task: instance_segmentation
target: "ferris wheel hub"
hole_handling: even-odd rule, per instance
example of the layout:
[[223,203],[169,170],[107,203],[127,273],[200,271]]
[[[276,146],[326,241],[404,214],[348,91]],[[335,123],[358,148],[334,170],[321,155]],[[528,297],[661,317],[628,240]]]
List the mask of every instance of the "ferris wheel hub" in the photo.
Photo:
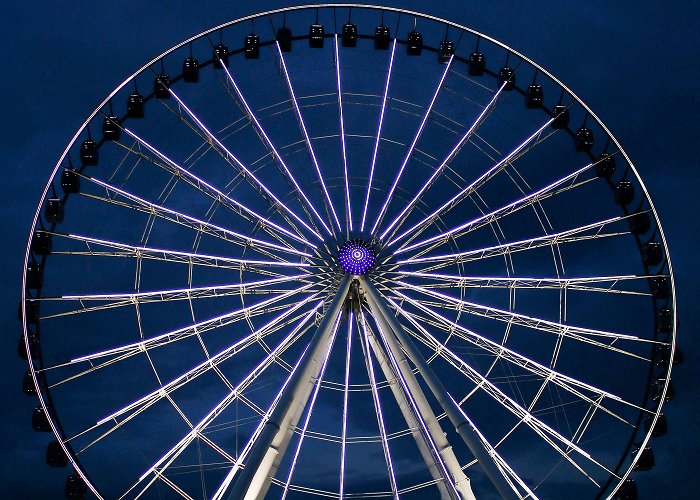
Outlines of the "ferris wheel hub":
[[346,241],[341,247],[338,256],[340,268],[345,272],[354,275],[364,275],[370,270],[374,263],[376,256],[374,251],[370,244],[362,240],[356,239]]

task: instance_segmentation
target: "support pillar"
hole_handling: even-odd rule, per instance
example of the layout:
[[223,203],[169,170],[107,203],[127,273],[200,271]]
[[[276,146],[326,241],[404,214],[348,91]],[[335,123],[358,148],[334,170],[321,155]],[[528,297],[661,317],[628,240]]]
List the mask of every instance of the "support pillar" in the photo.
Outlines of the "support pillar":
[[346,275],[341,282],[335,295],[308,347],[305,357],[289,382],[283,394],[255,442],[245,462],[245,466],[229,491],[227,498],[231,500],[251,500],[264,498],[270,484],[270,478],[275,475],[298,422],[308,401],[323,364],[326,354],[331,347],[332,333],[333,327],[348,294],[352,277]]
[[[371,282],[363,276],[359,280],[365,296],[377,319],[381,318],[387,325],[390,331],[386,334],[388,344],[392,350],[398,350],[402,356],[401,346],[423,377],[432,392],[455,428],[477,460],[484,471],[498,491],[502,498],[509,500],[518,498],[506,480],[503,474],[481,442],[475,431],[465,418],[437,376],[410,339],[392,313],[386,308],[384,300]],[[408,371],[412,373],[409,366],[405,365]]]

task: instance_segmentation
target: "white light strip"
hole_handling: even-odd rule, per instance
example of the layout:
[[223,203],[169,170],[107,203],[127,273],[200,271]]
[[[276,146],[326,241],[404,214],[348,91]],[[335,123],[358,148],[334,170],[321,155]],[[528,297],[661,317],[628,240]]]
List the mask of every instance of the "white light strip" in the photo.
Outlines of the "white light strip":
[[376,411],[379,429],[386,461],[392,493],[394,500],[399,500],[398,489],[387,436],[380,399],[375,376],[366,324],[366,320],[363,311],[360,311],[361,317],[363,339],[365,344],[366,360],[370,384]]
[[309,151],[310,155],[318,176],[327,203],[338,229],[341,229],[341,225],[327,188],[310,139],[291,81],[286,65],[283,54],[278,41],[275,41],[282,68],[298,121]]
[[497,209],[473,219],[447,231],[413,244],[398,249],[395,253],[401,253],[425,246],[438,240],[447,239],[454,235],[458,237],[462,235],[457,233],[468,232],[476,227],[480,227],[479,223],[489,223],[503,216],[528,206],[552,194],[552,190],[570,181],[574,181],[577,177],[587,171],[594,164],[591,163],[523,197]]
[[332,332],[332,336],[329,348],[326,353],[314,390],[307,414],[301,431],[300,436],[285,484],[281,500],[285,500],[297,462],[303,442],[314,408],[316,399],[320,389],[321,385],[336,336],[340,320],[340,315],[338,315],[336,319]]
[[436,218],[442,215],[444,211],[448,211],[463,199],[471,195],[479,187],[500,171],[501,169],[506,167],[510,161],[532,141],[540,135],[552,122],[554,118],[550,119],[536,131],[527,138],[504,158],[498,162],[436,210],[399,235],[392,239],[391,245],[404,238],[418,229],[422,226],[428,224]]
[[331,231],[323,219],[316,210],[314,206],[308,198],[289,169],[267,134],[245,99],[241,91],[232,76],[227,66],[228,65],[222,64],[222,68],[225,72],[229,80],[252,122],[253,122],[258,131],[263,137],[265,142],[281,166],[297,192],[303,199],[306,205],[310,209],[327,232],[331,235]]
[[395,50],[397,40],[394,39],[391,50],[389,65],[380,114],[376,140],[374,147],[370,171],[361,224],[361,231],[364,231],[364,229],[369,201],[373,179],[375,170],[376,162],[381,135],[387,99],[392,73]]
[[348,314],[348,326],[347,347],[345,367],[345,379],[343,401],[342,436],[341,437],[341,455],[340,474],[339,497],[341,500],[344,498],[345,484],[346,451],[347,441],[347,430],[348,408],[349,389],[350,367],[353,329],[353,313]]
[[[286,252],[304,256],[311,257],[310,254],[288,247],[262,240],[216,225],[209,221],[202,220],[148,201],[133,194],[118,188],[96,178],[91,177],[84,175],[80,176],[102,187],[108,191],[112,191],[149,209],[149,213],[156,213],[161,212],[169,214],[173,216],[177,219],[183,219],[195,225],[200,225],[204,227],[218,231],[226,235],[234,237],[248,243],[248,242]],[[264,223],[269,225],[269,220]]]
[[450,68],[454,55],[452,55],[446,65],[444,71],[428,107],[427,108],[420,125],[416,133],[404,159],[401,165],[398,173],[395,179],[377,218],[370,233],[375,234],[379,225],[383,219],[387,210],[399,181],[418,141],[421,136],[430,114]]
[[[145,147],[176,171],[176,173],[183,176],[188,179],[192,180],[197,186],[203,186],[209,191],[208,195],[216,201],[224,200],[231,203],[242,210],[259,220],[261,224],[273,227],[282,233],[298,241],[300,241],[314,248],[317,247],[304,238],[282,227],[257,213],[236,200],[230,197],[188,170],[182,167],[156,148],[133,132],[124,126],[123,131]],[[287,206],[279,205],[285,208]]]
[[346,209],[347,213],[346,220],[348,225],[347,229],[349,234],[353,229],[353,224],[350,194],[347,158],[345,134],[342,98],[342,91],[340,69],[340,63],[338,45],[338,35],[335,33],[334,40],[334,44],[336,68],[336,74],[338,97],[339,114],[340,134],[343,161],[346,203]]
[[491,110],[505,86],[507,82],[504,82],[478,116],[439,166],[426,182],[421,186],[420,190],[384,231],[379,237],[383,241],[395,225],[400,224],[402,220],[414,207],[423,195],[443,172],[446,167],[463,147],[471,138],[473,134],[480,125],[487,114]]
[[310,226],[278,198],[234,155],[229,150],[197,117],[175,93],[170,88],[170,94],[174,97],[187,113],[197,124],[200,129],[222,150],[226,153],[227,157],[234,161],[237,167],[244,172],[245,176],[251,179],[279,206],[288,214],[319,239],[323,239],[319,233]]

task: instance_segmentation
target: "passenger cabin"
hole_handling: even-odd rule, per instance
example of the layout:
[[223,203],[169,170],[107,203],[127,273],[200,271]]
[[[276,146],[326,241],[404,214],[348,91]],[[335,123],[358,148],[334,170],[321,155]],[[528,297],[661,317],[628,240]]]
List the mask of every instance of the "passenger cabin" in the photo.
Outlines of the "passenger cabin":
[[77,173],[74,169],[70,168],[65,168],[61,174],[61,184],[62,190],[66,193],[75,193],[79,192],[80,186],[80,179]]
[[192,57],[187,57],[183,62],[183,78],[184,82],[191,83],[195,83],[199,81],[199,65],[198,60]]
[[64,218],[64,210],[63,201],[58,198],[50,198],[47,202],[45,209],[45,214],[46,218],[49,223],[59,223],[63,222]]
[[68,459],[63,449],[58,442],[55,440],[49,443],[47,447],[46,454],[46,461],[47,465],[54,467],[67,467]]
[[634,199],[634,189],[632,183],[629,181],[622,180],[616,185],[614,189],[615,202],[620,205],[627,205],[631,203]]
[[423,38],[421,33],[415,30],[408,34],[407,45],[407,54],[413,56],[417,56],[421,54],[423,47]]
[[541,107],[543,103],[544,97],[543,90],[541,86],[536,84],[531,84],[527,89],[525,99],[526,107],[532,109]]
[[347,23],[343,25],[342,31],[342,35],[341,39],[343,47],[355,47],[357,43],[358,31],[356,25],[351,23]]
[[498,81],[499,87],[505,83],[503,91],[512,91],[515,87],[515,72],[512,68],[508,67],[504,67],[500,69],[499,74]]
[[97,144],[93,139],[89,139],[82,142],[79,155],[82,163],[85,165],[93,166],[98,164],[98,151]]
[[276,37],[277,42],[282,52],[291,52],[292,48],[292,34],[291,29],[286,27],[282,27],[277,30]]
[[615,171],[616,165],[615,158],[612,154],[603,153],[599,158],[596,164],[596,172],[598,177],[609,178],[612,176]]
[[214,68],[218,69],[222,69],[224,65],[228,67],[228,58],[229,50],[227,46],[221,43],[214,47],[213,54]]
[[104,139],[108,140],[117,141],[120,139],[120,134],[121,130],[119,126],[119,120],[117,116],[113,115],[109,115],[104,118],[102,126],[102,132]]
[[586,127],[582,127],[576,132],[575,143],[575,147],[576,151],[582,152],[586,152],[591,150],[594,144],[594,137],[593,133],[591,129]]
[[553,119],[552,124],[552,128],[557,129],[564,129],[568,126],[570,118],[568,108],[563,105],[558,105],[553,108],[552,115]]
[[390,43],[390,31],[388,27],[383,25],[380,25],[375,28],[374,45],[375,49],[380,50],[388,50]]
[[170,98],[170,94],[169,90],[170,84],[170,77],[166,74],[163,73],[155,77],[154,82],[154,94],[156,98],[161,100]]
[[127,116],[131,118],[144,118],[144,99],[142,95],[137,93],[132,93],[134,94],[129,95],[127,102]]
[[642,255],[644,264],[648,266],[653,267],[658,266],[662,262],[663,258],[663,251],[662,247],[660,243],[655,241],[650,241],[643,245],[642,250]]
[[470,55],[469,62],[469,76],[480,76],[484,74],[485,68],[485,55],[481,52],[475,51]]
[[311,24],[309,32],[309,46],[312,48],[322,48],[324,44],[325,33],[323,25],[319,24]]
[[250,34],[245,37],[244,44],[244,55],[245,59],[259,59],[260,55],[260,43],[259,36],[255,34]]
[[440,44],[438,56],[438,60],[440,64],[447,64],[455,53],[455,50],[453,42],[448,40],[443,40]]
[[81,477],[77,474],[72,474],[67,477],[64,490],[65,497],[68,499],[85,499],[87,496],[87,486]]
[[652,449],[648,446],[642,449],[638,449],[634,450],[633,455],[637,457],[637,460],[635,464],[633,469],[636,471],[647,471],[651,470],[655,468],[655,457]]

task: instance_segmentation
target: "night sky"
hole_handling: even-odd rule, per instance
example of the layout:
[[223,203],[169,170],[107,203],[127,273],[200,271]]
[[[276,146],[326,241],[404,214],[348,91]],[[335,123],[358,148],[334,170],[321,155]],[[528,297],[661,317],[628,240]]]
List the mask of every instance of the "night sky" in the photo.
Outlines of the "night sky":
[[[567,85],[598,114],[628,152],[646,184],[660,216],[670,249],[676,278],[679,327],[678,341],[686,362],[673,370],[676,399],[664,407],[670,429],[668,436],[652,441],[657,463],[655,471],[636,474],[641,498],[696,498],[696,460],[700,438],[696,416],[700,408],[695,361],[700,354],[700,344],[695,337],[700,314],[694,300],[700,273],[697,263],[697,188],[700,178],[697,157],[697,115],[700,84],[700,36],[696,26],[700,8],[695,2],[519,1],[463,2],[452,0],[431,3],[409,0],[386,3],[453,20],[496,38],[542,65]],[[44,462],[44,452],[51,435],[32,432],[30,420],[35,401],[20,392],[25,365],[16,352],[21,326],[15,317],[20,294],[22,261],[29,228],[39,198],[54,164],[83,120],[114,87],[144,63],[185,38],[223,22],[259,11],[286,6],[291,2],[262,0],[254,2],[149,2],[75,2],[15,3],[4,7],[2,146],[0,150],[4,228],[3,263],[1,270],[3,345],[1,352],[3,406],[0,436],[0,498],[61,498],[66,470],[50,469]]]

